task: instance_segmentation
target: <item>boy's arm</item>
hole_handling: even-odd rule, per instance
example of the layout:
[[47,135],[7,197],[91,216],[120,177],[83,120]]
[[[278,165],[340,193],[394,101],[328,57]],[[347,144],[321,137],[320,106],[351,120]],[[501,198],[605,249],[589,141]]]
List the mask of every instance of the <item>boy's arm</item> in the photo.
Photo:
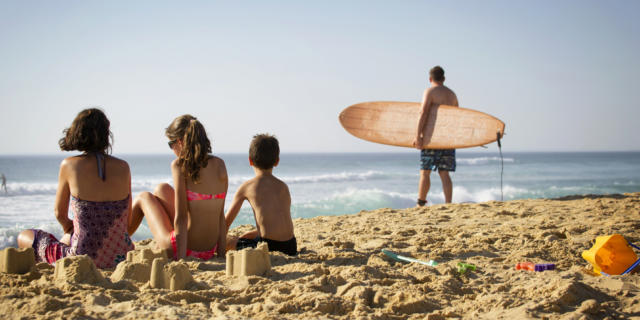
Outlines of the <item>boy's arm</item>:
[[182,259],[186,256],[187,246],[187,232],[188,216],[186,192],[186,182],[182,173],[182,171],[176,160],[174,160],[171,167],[175,190],[175,208],[174,229],[177,249],[176,256],[177,260]]
[[421,108],[420,116],[418,122],[416,138],[414,139],[413,146],[418,149],[422,149],[423,143],[423,138],[422,134],[424,127],[427,122],[427,118],[428,118],[431,101],[430,96],[430,88],[424,92]]
[[246,182],[240,186],[236,192],[233,200],[224,218],[227,232],[230,226],[238,214],[243,202],[246,198],[245,194]]

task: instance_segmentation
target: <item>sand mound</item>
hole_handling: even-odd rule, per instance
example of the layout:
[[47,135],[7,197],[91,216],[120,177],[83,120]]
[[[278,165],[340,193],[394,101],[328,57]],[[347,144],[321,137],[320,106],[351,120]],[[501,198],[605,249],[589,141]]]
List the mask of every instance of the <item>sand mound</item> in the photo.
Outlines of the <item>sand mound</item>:
[[56,261],[54,276],[54,281],[59,282],[80,283],[103,286],[109,284],[102,274],[96,267],[92,259],[88,256],[84,255],[79,256],[72,256]]
[[[575,319],[631,318],[640,316],[640,276],[636,273],[624,276],[598,277],[592,274],[590,264],[581,257],[581,252],[592,247],[597,236],[619,233],[632,242],[640,244],[640,193],[622,195],[570,197],[553,200],[546,199],[445,205],[401,210],[383,209],[346,216],[320,217],[294,220],[300,253],[296,258],[277,253],[270,253],[271,270],[261,275],[227,276],[225,260],[218,258],[207,261],[191,259],[171,263],[143,249],[154,244],[146,241],[112,272],[108,270],[98,271],[86,257],[77,257],[58,263],[55,269],[42,264],[36,265],[34,271],[23,275],[0,273],[0,313],[16,320],[26,314],[36,319],[53,318],[197,319],[216,317],[274,319],[325,318],[334,319],[440,319],[451,318],[474,319],[524,319],[528,318]],[[433,259],[439,263],[436,267],[394,261],[382,253],[380,249],[427,261]],[[515,269],[515,264],[527,261],[538,263],[555,263],[556,270],[536,272]],[[459,274],[457,266],[459,262],[474,264],[476,269]],[[151,260],[150,273],[138,265],[148,265]],[[253,259],[247,259],[248,264],[260,264]],[[74,285],[56,285],[60,280]],[[231,232],[242,232],[245,226]],[[115,282],[112,286],[105,276]]]

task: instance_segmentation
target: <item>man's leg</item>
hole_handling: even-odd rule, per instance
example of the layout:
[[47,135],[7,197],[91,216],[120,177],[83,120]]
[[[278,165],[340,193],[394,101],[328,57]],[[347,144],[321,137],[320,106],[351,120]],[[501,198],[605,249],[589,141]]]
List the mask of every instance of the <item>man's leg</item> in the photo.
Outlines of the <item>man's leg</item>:
[[439,170],[438,172],[440,176],[442,183],[442,185],[446,203],[451,203],[452,199],[452,183],[451,179],[449,175],[449,171],[443,170]]
[[426,201],[426,197],[428,192],[430,188],[430,176],[431,170],[420,170],[419,190],[418,195],[418,201],[422,200]]

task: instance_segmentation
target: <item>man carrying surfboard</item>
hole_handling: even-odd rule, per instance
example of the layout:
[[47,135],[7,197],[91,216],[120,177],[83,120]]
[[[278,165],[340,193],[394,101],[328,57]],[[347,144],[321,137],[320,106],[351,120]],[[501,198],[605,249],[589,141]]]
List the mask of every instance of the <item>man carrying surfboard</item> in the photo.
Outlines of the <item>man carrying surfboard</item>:
[[430,108],[442,105],[459,106],[456,94],[450,89],[443,84],[445,79],[444,74],[444,70],[439,66],[435,66],[430,70],[429,75],[430,88],[425,89],[423,94],[422,105],[418,121],[417,134],[413,144],[414,147],[421,150],[421,166],[417,205],[424,206],[427,202],[426,197],[430,187],[430,172],[437,169],[441,179],[446,203],[451,203],[452,197],[452,182],[448,171],[455,171],[456,166],[455,153],[455,149],[423,149],[423,129],[427,122]]

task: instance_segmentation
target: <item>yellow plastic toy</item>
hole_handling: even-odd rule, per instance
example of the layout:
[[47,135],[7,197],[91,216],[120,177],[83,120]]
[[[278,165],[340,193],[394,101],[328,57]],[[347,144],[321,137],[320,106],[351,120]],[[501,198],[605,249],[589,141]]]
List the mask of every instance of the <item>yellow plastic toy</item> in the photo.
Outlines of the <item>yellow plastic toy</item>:
[[597,237],[594,246],[590,249],[582,252],[582,257],[590,263],[594,268],[594,272],[598,275],[604,274],[607,275],[619,275],[630,271],[630,267],[635,263],[638,258],[632,248],[624,237],[618,234],[607,236],[601,236]]

